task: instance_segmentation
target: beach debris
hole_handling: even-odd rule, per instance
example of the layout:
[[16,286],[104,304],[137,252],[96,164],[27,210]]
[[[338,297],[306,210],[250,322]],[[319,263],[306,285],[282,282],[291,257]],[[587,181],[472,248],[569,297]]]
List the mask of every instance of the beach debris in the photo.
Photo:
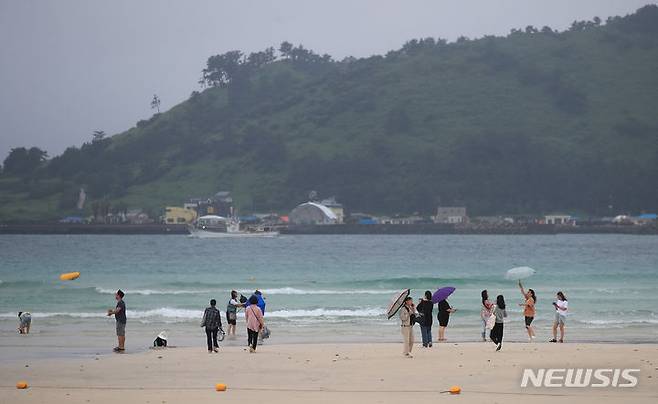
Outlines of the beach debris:
[[448,390],[442,391],[439,393],[449,393],[452,395],[456,395],[461,393],[461,387],[457,385],[453,385],[455,386],[451,386]]
[[16,383],[16,388],[19,389],[27,389],[29,386],[27,382],[25,381],[20,381]]
[[80,275],[80,272],[72,272],[68,273],[62,273],[59,278],[63,281],[69,281],[77,279]]
[[217,383],[215,386],[215,390],[218,391],[226,391],[227,389],[227,388],[226,384],[221,383]]

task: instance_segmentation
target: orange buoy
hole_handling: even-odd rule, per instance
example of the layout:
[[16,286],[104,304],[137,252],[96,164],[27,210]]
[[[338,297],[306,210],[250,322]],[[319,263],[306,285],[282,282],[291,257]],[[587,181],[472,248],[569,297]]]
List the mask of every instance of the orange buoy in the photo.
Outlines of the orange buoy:
[[68,281],[77,279],[80,275],[80,272],[71,272],[69,273],[64,273],[60,275],[60,280],[64,281]]
[[215,386],[216,391],[225,391],[227,390],[227,386],[225,384],[219,383]]
[[16,388],[19,389],[27,389],[28,387],[28,383],[24,381],[20,381],[16,383]]
[[460,394],[461,392],[461,387],[456,385],[451,387],[450,388],[449,390],[450,394]]

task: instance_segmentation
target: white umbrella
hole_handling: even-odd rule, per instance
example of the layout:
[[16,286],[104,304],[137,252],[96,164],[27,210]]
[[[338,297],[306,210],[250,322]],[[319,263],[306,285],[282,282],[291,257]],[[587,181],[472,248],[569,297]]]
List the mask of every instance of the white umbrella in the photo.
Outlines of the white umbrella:
[[510,280],[518,280],[527,278],[535,274],[536,271],[532,268],[525,266],[517,267],[508,270],[505,277]]

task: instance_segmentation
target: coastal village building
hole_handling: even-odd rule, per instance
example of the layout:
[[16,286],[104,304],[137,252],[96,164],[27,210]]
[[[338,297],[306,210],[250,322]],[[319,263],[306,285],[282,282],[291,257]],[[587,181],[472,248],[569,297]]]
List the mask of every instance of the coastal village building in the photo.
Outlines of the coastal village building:
[[301,225],[313,225],[334,224],[338,224],[338,216],[329,208],[322,204],[314,202],[307,202],[299,205],[290,212],[289,219],[292,224]]
[[321,201],[320,204],[325,206],[331,210],[336,215],[338,224],[344,224],[344,209],[342,204],[338,203],[334,197],[330,197]]
[[468,219],[466,211],[466,207],[443,207],[439,206],[437,209],[437,214],[433,219],[434,223],[440,223],[444,224],[446,223],[455,224],[464,223],[468,221]]
[[572,217],[571,215],[561,214],[555,214],[551,215],[546,215],[544,219],[546,225],[547,224],[558,225],[562,225],[575,224],[575,222]]
[[170,224],[189,224],[193,222],[197,218],[197,214],[195,210],[189,207],[165,207],[165,223]]

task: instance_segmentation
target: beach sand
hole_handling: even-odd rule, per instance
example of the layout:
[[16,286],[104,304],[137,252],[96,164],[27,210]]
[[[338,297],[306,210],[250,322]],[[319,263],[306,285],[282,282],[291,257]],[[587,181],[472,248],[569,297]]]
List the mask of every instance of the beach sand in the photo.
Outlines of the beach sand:
[[[658,344],[591,344],[507,343],[501,352],[495,352],[493,343],[447,343],[429,349],[415,347],[413,360],[401,356],[401,344],[347,344],[263,345],[256,354],[248,354],[244,348],[235,346],[222,348],[219,354],[208,354],[203,345],[198,348],[172,348],[134,353],[100,355],[96,357],[56,358],[20,361],[4,361],[0,366],[0,403],[208,403],[225,402],[308,403],[392,403],[413,402],[498,403],[552,403],[559,402],[598,403],[658,403]],[[525,367],[590,368],[640,368],[639,382],[636,388],[520,388],[521,374]],[[453,385],[462,386],[461,395],[439,393]],[[26,380],[31,386],[26,390],[16,390],[15,382]],[[229,388],[224,392],[215,392],[215,383],[225,383]]]

